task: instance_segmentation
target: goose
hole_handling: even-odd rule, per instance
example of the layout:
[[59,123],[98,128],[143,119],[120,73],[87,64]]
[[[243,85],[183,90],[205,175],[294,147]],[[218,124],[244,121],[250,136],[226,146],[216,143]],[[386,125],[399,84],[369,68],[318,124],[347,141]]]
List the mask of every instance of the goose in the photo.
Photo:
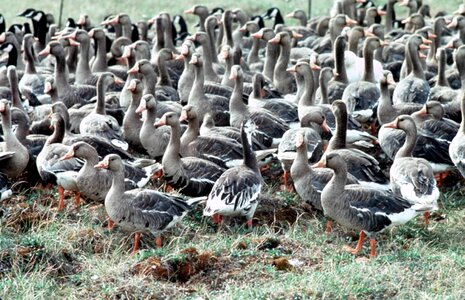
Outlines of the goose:
[[171,79],[168,73],[167,67],[167,63],[172,60],[176,57],[174,53],[170,49],[166,48],[162,48],[158,53],[157,60],[157,64],[159,76],[158,79],[156,89],[157,92],[163,94],[164,98],[165,98],[171,101],[179,101],[179,95],[177,91],[173,86],[174,82]]
[[143,111],[147,111],[142,125],[138,133],[140,142],[143,147],[151,158],[154,158],[158,160],[162,157],[169,143],[171,130],[169,126],[154,127],[153,124],[159,114],[157,102],[152,94],[147,94],[142,97],[139,105],[136,110],[136,113],[142,113]]
[[136,232],[133,251],[133,254],[138,251],[141,232],[149,232],[156,236],[156,243],[159,248],[162,244],[160,234],[164,231],[170,228],[180,221],[188,212],[194,208],[196,204],[204,200],[204,198],[193,198],[186,201],[181,198],[152,190],[148,189],[136,189],[128,191],[124,191],[124,173],[123,166],[120,156],[113,154],[106,157],[93,167],[97,168],[109,170],[113,175],[111,187],[105,198],[105,209],[110,219],[124,229]]
[[[206,94],[204,88],[204,80],[205,76],[204,69],[205,64],[200,54],[194,52],[191,59],[190,64],[194,65],[195,78],[191,92],[188,99],[188,105],[194,106],[197,111],[199,119],[203,120],[204,114],[208,112],[212,114],[216,125],[217,124],[220,126],[228,125],[229,118],[228,107],[229,101],[226,97],[214,94]],[[242,90],[240,91],[241,101],[243,96]]]
[[58,97],[68,108],[76,104],[83,104],[96,95],[96,89],[94,86],[82,85],[75,85],[71,86],[68,82],[67,77],[67,68],[65,60],[65,52],[62,45],[57,41],[52,41],[47,45],[45,49],[40,52],[39,56],[51,55],[55,57],[56,61],[54,75],[54,83],[56,87]]
[[[331,104],[334,100],[341,99],[344,91],[348,84],[348,79],[344,59],[344,51],[346,47],[346,41],[345,37],[341,35],[336,38],[333,49],[335,65],[335,72],[333,77],[331,81],[330,80],[327,87],[328,93],[328,99]],[[320,102],[321,96],[320,88],[315,93],[315,98],[317,102]]]
[[262,108],[271,112],[288,123],[294,122],[298,122],[298,107],[292,102],[288,101],[283,98],[279,98],[263,99],[266,95],[265,88],[266,81],[264,75],[260,73],[253,74],[252,83],[253,89],[249,96],[248,101],[249,107],[254,108]]
[[258,204],[258,199],[263,183],[263,179],[260,173],[256,157],[252,150],[251,145],[252,134],[255,126],[251,120],[244,120],[241,126],[241,133],[243,153],[244,160],[242,165],[227,170],[217,179],[207,199],[206,207],[203,212],[203,216],[213,216],[214,222],[220,224],[222,220],[222,216],[245,216],[248,228],[252,228],[252,219]]
[[7,31],[0,33],[0,43],[2,47],[2,53],[8,53],[8,65],[14,65],[20,70],[24,70],[25,65],[20,54],[21,48],[21,44],[16,37],[12,32]]
[[[320,211],[323,210],[321,203],[321,192],[331,178],[333,174],[331,170],[327,168],[313,168],[309,166],[308,143],[311,142],[303,132],[296,132],[294,141],[296,150],[296,156],[290,168],[290,175],[292,179],[295,190],[302,200],[310,204],[314,208]],[[357,184],[358,182],[356,178],[349,174],[348,175],[347,184]]]
[[440,48],[437,50],[438,70],[438,78],[434,86],[430,89],[429,101],[434,100],[438,101],[442,103],[446,103],[455,100],[458,96],[459,92],[457,90],[453,90],[450,86],[446,76],[446,51],[444,48]]
[[373,65],[374,55],[374,51],[384,43],[376,37],[368,37],[365,41],[363,50],[364,64],[364,70],[362,80],[357,82],[351,83],[346,87],[342,96],[342,100],[346,103],[348,113],[354,116],[359,122],[367,122],[373,116],[373,109],[380,96],[380,91],[375,77]]
[[394,87],[395,83],[392,73],[389,71],[385,71],[380,81],[380,85],[381,95],[378,101],[377,114],[377,118],[378,122],[382,125],[386,123],[392,122],[397,116],[404,114],[410,114],[421,109],[423,105],[418,103],[400,103],[394,106],[391,101],[391,94],[389,88],[390,85]]
[[47,19],[47,15],[43,11],[31,9],[32,10],[26,10],[17,16],[19,16],[28,18],[32,21],[34,37],[39,41],[34,45],[35,50],[36,54],[43,50],[46,46],[46,36],[48,29]]
[[347,185],[347,166],[343,158],[337,153],[330,152],[325,155],[321,165],[329,168],[333,170],[334,174],[321,193],[321,202],[324,214],[344,226],[356,230],[360,231],[359,239],[356,248],[346,247],[346,250],[355,255],[362,249],[365,236],[370,236],[370,257],[376,257],[376,234],[381,232],[393,226],[404,224],[417,216],[422,211],[422,207],[417,205],[412,204],[405,199],[396,195],[389,191],[383,191],[358,185]]
[[181,114],[180,121],[187,121],[188,125],[187,129],[181,137],[181,148],[180,153],[182,157],[197,157],[212,161],[218,165],[228,168],[236,165],[238,161],[242,160],[242,145],[235,140],[225,137],[221,137],[216,135],[206,136],[199,136],[200,132],[200,126],[196,111],[192,106],[187,105],[183,107]]
[[276,44],[280,44],[280,52],[274,71],[273,83],[276,89],[282,94],[287,94],[296,92],[296,84],[294,76],[286,71],[290,59],[291,45],[290,43],[291,41],[289,33],[285,32],[278,32],[275,37],[268,41],[268,43]]
[[[216,135],[222,136],[233,139],[239,143],[241,143],[240,129],[230,126],[226,126],[216,127],[211,114],[207,113],[205,115],[199,131],[201,136],[205,136]],[[272,138],[258,131],[256,131],[253,136],[252,141],[252,146],[254,150],[264,150],[270,148],[272,144]]]
[[27,166],[29,158],[29,154],[27,148],[21,144],[12,130],[11,113],[11,103],[5,99],[0,99],[0,111],[4,140],[4,144],[0,144],[0,162],[1,160],[0,168],[0,172],[11,178],[15,178],[21,175]]
[[123,140],[120,126],[115,118],[106,114],[105,109],[105,92],[108,86],[119,80],[111,72],[105,72],[100,74],[97,84],[97,102],[92,113],[83,118],[79,126],[79,130],[81,134],[89,134],[104,137],[116,145],[120,145],[121,149],[128,150],[128,144]]
[[211,53],[210,47],[210,42],[207,33],[203,32],[198,32],[191,36],[186,39],[191,41],[199,43],[202,47],[202,56],[204,68],[205,78],[206,81],[217,82],[221,82],[220,78],[218,74],[224,74],[224,67],[218,64],[214,64],[209,53]]
[[180,142],[181,128],[179,121],[179,115],[175,113],[172,112],[163,114],[165,115],[153,125],[158,126],[167,125],[171,127],[171,134],[169,143],[166,150],[163,155],[162,161],[164,177],[168,185],[186,195],[195,197],[200,196],[204,196],[209,194],[215,182],[225,170],[219,166],[209,161],[194,157],[188,157],[180,158],[180,150],[181,144]]
[[37,72],[35,65],[35,60],[36,58],[32,51],[34,42],[32,34],[26,34],[23,39],[22,49],[23,51],[23,59],[25,62],[25,71],[19,82],[19,89],[22,95],[32,95],[37,98],[40,103],[51,103],[51,97],[44,92],[45,82],[45,74]]
[[270,8],[261,16],[264,20],[273,19],[274,21],[272,28],[275,29],[275,27],[279,24],[284,24],[284,19],[278,7],[273,7],[271,8]]
[[239,129],[244,119],[250,118],[256,125],[259,129],[261,131],[274,139],[274,143],[279,143],[280,140],[285,131],[289,130],[289,126],[281,119],[269,112],[261,109],[251,109],[242,101],[243,79],[242,68],[238,65],[232,66],[231,76],[236,82],[233,93],[231,97],[229,105],[230,117],[230,124]]
[[194,14],[198,16],[199,18],[199,31],[206,32],[205,23],[205,21],[209,14],[208,8],[206,6],[202,5],[194,5],[193,7],[189,9],[184,11],[184,13],[189,14]]
[[[73,159],[77,159],[84,162],[82,166],[78,171],[76,178],[76,183],[77,191],[83,196],[93,201],[103,202],[111,186],[112,176],[108,171],[102,170],[96,170],[92,167],[97,164],[99,160],[99,154],[96,149],[86,142],[81,141],[70,145],[67,152],[60,157],[60,161],[68,161]],[[161,169],[161,165],[158,163],[152,164],[142,168],[137,167],[127,161],[123,161],[124,175],[124,189],[129,190],[137,188],[141,188],[148,184],[153,175]]]
[[131,99],[126,112],[124,116],[122,127],[122,136],[124,139],[130,146],[132,148],[139,152],[145,152],[140,139],[139,134],[143,125],[140,117],[140,113],[137,113],[136,111],[140,104],[142,96],[143,86],[141,81],[137,79],[132,79],[126,89],[131,92]]
[[398,82],[394,90],[393,97],[393,104],[412,102],[424,104],[426,101],[430,91],[430,88],[425,79],[425,74],[420,61],[419,50],[425,48],[422,44],[424,39],[419,35],[412,35],[408,40],[405,48],[406,54],[410,59],[412,67],[412,72],[406,77]]
[[80,203],[80,195],[78,191],[76,183],[77,173],[83,165],[82,161],[77,159],[73,159],[66,161],[59,160],[69,149],[69,146],[63,145],[62,143],[65,131],[63,118],[58,114],[55,113],[51,115],[51,125],[54,129],[54,133],[47,139],[43,148],[37,157],[36,164],[39,174],[45,184],[49,184],[50,183],[58,185],[59,201],[58,210],[64,209],[64,191],[67,190],[76,192],[75,201],[78,206]]
[[274,75],[275,66],[280,52],[280,46],[276,43],[269,43],[269,41],[273,39],[276,35],[272,29],[268,28],[263,28],[256,32],[251,34],[251,38],[259,40],[264,40],[266,43],[266,52],[265,59],[263,65],[260,63],[256,63],[259,65],[253,66],[249,66],[252,68],[261,69],[263,72],[263,74],[269,82],[273,81]]
[[437,188],[432,166],[427,160],[420,158],[412,157],[412,153],[417,139],[416,127],[413,119],[407,115],[401,115],[391,122],[382,126],[389,128],[394,128],[403,130],[406,134],[406,139],[404,144],[397,152],[390,170],[391,189],[395,194],[404,198],[411,203],[421,207],[421,210],[424,211],[425,223],[428,224],[429,213],[438,209],[437,202],[440,195],[439,189]]
[[457,168],[465,179],[465,94],[463,94],[461,100],[461,110],[462,120],[459,128],[456,135],[453,139],[449,146],[449,155],[452,161]]
[[[348,171],[358,179],[362,185],[371,186],[381,189],[388,189],[388,181],[381,169],[377,160],[372,156],[360,150],[346,147],[347,125],[347,111],[345,103],[340,100],[337,100],[332,103],[332,110],[336,120],[336,129],[334,134],[330,140],[326,149],[325,153],[332,151],[337,153],[346,160]],[[319,162],[320,164],[323,159],[323,157]]]
[[320,111],[313,111],[307,116],[304,124],[299,128],[290,129],[284,133],[278,147],[278,152],[277,156],[281,163],[282,168],[284,172],[283,178],[284,182],[284,187],[290,190],[290,187],[288,183],[291,165],[296,158],[297,153],[295,140],[297,135],[303,134],[307,141],[307,156],[310,162],[317,162],[321,157],[323,150],[323,141],[321,136],[323,132],[329,132],[329,129],[326,124],[324,114]]

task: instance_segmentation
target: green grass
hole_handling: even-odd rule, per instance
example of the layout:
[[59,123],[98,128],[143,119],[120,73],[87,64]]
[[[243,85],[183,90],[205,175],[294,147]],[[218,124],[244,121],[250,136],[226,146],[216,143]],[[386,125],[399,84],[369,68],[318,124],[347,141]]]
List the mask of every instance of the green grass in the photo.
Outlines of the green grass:
[[[137,255],[131,257],[132,237],[118,229],[108,233],[104,208],[86,205],[76,210],[70,197],[66,211],[58,214],[54,209],[56,205],[52,195],[26,201],[22,196],[5,203],[0,226],[0,299],[40,299],[63,298],[72,299],[125,297],[131,298],[245,299],[359,298],[444,299],[463,299],[465,295],[465,254],[463,229],[465,225],[464,195],[459,192],[443,194],[440,212],[436,213],[428,230],[420,218],[380,235],[378,245],[379,257],[370,261],[359,261],[368,255],[368,244],[357,258],[341,249],[348,244],[354,246],[357,235],[337,226],[330,235],[324,233],[324,217],[308,211],[289,193],[279,195],[284,199],[264,199],[258,213],[253,231],[246,230],[240,222],[225,223],[217,232],[211,221],[200,217],[201,208],[193,212],[182,224],[165,235],[163,248],[155,249],[153,237],[143,235],[141,250]],[[297,262],[296,267],[282,268],[273,265],[273,260],[280,257]],[[163,277],[158,273],[160,265],[170,271],[169,275]],[[208,262],[200,268],[198,263],[202,254],[208,257]],[[186,266],[193,267],[195,273],[184,275]]]

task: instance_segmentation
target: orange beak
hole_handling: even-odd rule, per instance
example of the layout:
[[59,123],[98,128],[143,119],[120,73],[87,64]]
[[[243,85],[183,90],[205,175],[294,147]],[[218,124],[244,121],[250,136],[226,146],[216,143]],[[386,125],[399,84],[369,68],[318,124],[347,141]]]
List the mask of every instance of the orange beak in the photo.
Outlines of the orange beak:
[[46,56],[50,54],[50,47],[48,44],[45,49],[44,49],[37,54],[40,56]]
[[326,166],[326,161],[325,163],[324,159],[321,159],[320,161],[316,163],[311,166],[313,168],[325,168]]
[[184,13],[187,14],[193,14],[194,12],[194,8],[190,8],[192,9],[185,10]]
[[187,112],[184,110],[182,110],[180,117],[180,121],[187,121],[188,117]]
[[94,166],[94,168],[101,169],[108,169],[108,163],[104,161],[102,161],[100,162]]
[[279,44],[280,42],[280,38],[277,34],[276,36],[268,41],[268,43],[275,44]]
[[291,67],[290,67],[287,69],[286,70],[287,72],[291,72],[295,73],[296,71],[296,65],[295,65]]
[[146,101],[143,99],[141,99],[140,104],[138,107],[135,112],[137,113],[141,113],[147,109],[146,106]]
[[255,39],[260,39],[264,36],[263,35],[260,31],[252,34],[251,33],[251,37]]
[[159,120],[154,123],[155,128],[156,127],[159,127],[165,125],[166,125],[166,117],[164,116]]
[[139,65],[137,62],[131,69],[126,72],[129,74],[137,74],[139,71]]
[[59,159],[60,160],[66,160],[74,157],[75,153],[74,155],[74,150],[71,148],[66,154]]
[[389,123],[384,124],[383,127],[387,128],[391,128],[396,129],[397,127],[397,117],[396,119]]

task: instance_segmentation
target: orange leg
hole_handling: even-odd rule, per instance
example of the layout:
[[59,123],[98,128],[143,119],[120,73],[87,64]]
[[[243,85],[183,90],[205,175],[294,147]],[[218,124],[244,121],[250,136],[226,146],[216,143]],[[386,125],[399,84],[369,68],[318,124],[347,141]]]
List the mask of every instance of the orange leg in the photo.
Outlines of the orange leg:
[[429,224],[429,222],[430,212],[424,212],[424,221],[426,226],[430,225]]
[[165,185],[165,192],[168,193],[172,192],[174,189],[173,187],[169,185]]
[[247,224],[246,222],[247,228],[251,229],[253,226],[253,224],[252,219],[247,220]]
[[132,253],[132,255],[136,254],[138,252],[141,235],[141,233],[140,232],[136,232],[135,234],[134,241],[134,247]]
[[59,200],[58,206],[58,210],[60,211],[64,209],[64,188],[62,186],[58,186]]
[[78,192],[76,192],[75,197],[75,202],[78,207],[80,206],[81,199],[80,197],[80,193]]
[[109,217],[108,222],[108,230],[111,231],[112,230],[114,226],[114,223]]
[[371,238],[370,241],[370,257],[372,258],[376,257],[377,253],[376,255],[376,242],[375,238]]
[[213,214],[213,222],[218,225],[220,225],[222,221],[222,216],[218,214]]
[[332,231],[332,227],[333,221],[330,219],[328,219],[326,224],[326,228],[325,232],[327,233],[331,233]]
[[161,248],[162,246],[162,240],[161,236],[157,236],[156,239],[155,243],[156,243],[157,248]]
[[158,180],[156,179],[162,178],[163,174],[164,174],[162,169],[158,171],[153,174],[152,177],[153,180]]
[[371,123],[370,127],[371,135],[376,136],[377,136],[377,131],[376,120],[375,120]]
[[363,242],[366,236],[365,232],[363,231],[360,232],[360,233],[358,242],[356,248],[354,248],[346,247],[346,250],[351,253],[355,255],[361,250],[363,246]]

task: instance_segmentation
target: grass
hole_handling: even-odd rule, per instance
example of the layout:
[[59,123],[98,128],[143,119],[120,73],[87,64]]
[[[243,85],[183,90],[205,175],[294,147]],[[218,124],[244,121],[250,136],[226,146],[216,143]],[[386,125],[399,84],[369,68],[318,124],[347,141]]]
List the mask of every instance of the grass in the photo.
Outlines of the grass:
[[[177,298],[200,299],[292,299],[315,298],[338,299],[370,298],[429,299],[465,299],[465,254],[463,229],[465,225],[465,197],[461,191],[443,193],[439,212],[433,215],[433,222],[427,230],[420,218],[379,236],[379,256],[370,262],[359,259],[368,256],[367,244],[359,256],[355,257],[343,251],[342,247],[347,244],[354,246],[357,234],[336,226],[332,235],[324,234],[324,217],[307,209],[295,195],[286,192],[276,193],[276,187],[269,187],[256,215],[254,230],[248,231],[239,223],[227,224],[217,231],[211,221],[202,218],[200,208],[187,217],[182,224],[164,236],[164,247],[156,250],[153,238],[144,234],[140,253],[131,257],[132,237],[117,228],[110,233],[106,228],[106,217],[103,207],[87,204],[78,209],[70,205],[62,214],[56,211],[56,194],[36,192],[19,196],[4,202],[0,208],[0,299],[86,299],[93,298],[156,299]],[[191,6],[191,1],[178,0],[174,6],[170,2],[124,1],[83,0],[78,2],[65,1],[64,16],[78,17],[79,13],[86,11],[95,22],[107,14],[124,11],[130,14],[134,20],[149,18],[163,10],[176,14]],[[17,1],[1,7],[8,24],[25,21],[13,15],[30,6],[58,15],[59,1],[44,0],[37,3]],[[279,6],[285,14],[302,5],[300,1],[251,1],[238,0],[225,3],[226,8],[247,7],[250,13],[260,13],[272,5]],[[313,1],[313,15],[328,14],[329,1]],[[451,11],[463,1],[444,1],[440,8]],[[218,1],[209,0],[202,2],[213,8]],[[423,1],[433,6],[433,12],[438,10],[433,1]],[[270,199],[272,193],[279,197]],[[192,16],[188,21],[194,23]]]
[[137,255],[131,257],[132,237],[118,228],[108,233],[104,208],[90,203],[78,209],[72,205],[71,196],[67,209],[61,213],[56,212],[56,193],[28,197],[18,196],[3,204],[0,232],[0,299],[35,299],[132,298],[245,299],[361,298],[442,299],[463,299],[465,295],[465,254],[463,230],[465,224],[464,195],[457,191],[443,194],[440,211],[434,214],[432,224],[427,229],[420,218],[379,236],[379,257],[370,261],[363,260],[368,254],[368,244],[357,258],[341,249],[346,244],[355,245],[357,234],[336,226],[334,232],[328,235],[324,233],[324,217],[307,209],[296,197],[289,193],[281,193],[279,198],[272,198],[265,194],[255,220],[253,231],[246,230],[239,221],[232,220],[217,230],[210,220],[201,218],[201,207],[187,217],[182,224],[165,235],[163,248],[156,250],[153,237],[143,235],[141,250]]

